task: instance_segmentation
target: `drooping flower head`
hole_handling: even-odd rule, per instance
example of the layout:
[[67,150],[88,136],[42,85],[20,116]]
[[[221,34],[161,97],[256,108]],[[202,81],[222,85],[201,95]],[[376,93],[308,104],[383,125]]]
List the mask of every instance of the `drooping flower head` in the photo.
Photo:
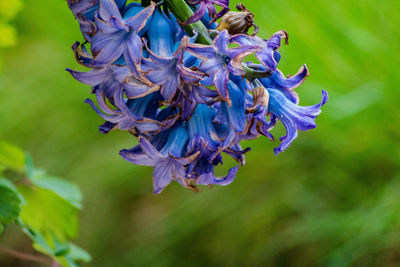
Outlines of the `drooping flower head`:
[[[126,4],[126,0],[67,0],[68,5],[80,26],[85,41],[81,44],[77,41],[72,48],[78,63],[88,68],[88,72],[67,69],[75,79],[90,86],[95,98],[85,100],[104,121],[98,129],[105,134],[117,129],[127,131],[138,138],[138,144],[132,148],[119,151],[122,158],[134,164],[153,167],[153,192],[158,195],[173,180],[185,187],[197,191],[196,185],[227,185],[233,182],[240,166],[245,165],[245,155],[251,148],[243,149],[239,143],[243,140],[250,140],[263,136],[275,141],[271,131],[280,120],[286,129],[286,135],[280,138],[280,145],[274,149],[275,155],[286,150],[298,135],[298,130],[305,131],[316,127],[315,120],[329,96],[323,90],[321,103],[310,106],[299,106],[299,96],[295,91],[310,73],[304,64],[294,76],[287,77],[277,68],[281,58],[279,51],[283,39],[287,44],[288,34],[282,29],[267,39],[262,38],[254,21],[254,15],[241,4],[237,6],[240,12],[229,12],[229,1],[221,0],[170,0]],[[232,157],[238,163],[228,169],[223,177],[215,176],[215,168],[223,164],[226,156]],[[255,55],[259,62],[244,62],[245,57]],[[249,27],[254,27],[253,35],[248,34]],[[217,12],[216,6],[221,6],[221,11]]]

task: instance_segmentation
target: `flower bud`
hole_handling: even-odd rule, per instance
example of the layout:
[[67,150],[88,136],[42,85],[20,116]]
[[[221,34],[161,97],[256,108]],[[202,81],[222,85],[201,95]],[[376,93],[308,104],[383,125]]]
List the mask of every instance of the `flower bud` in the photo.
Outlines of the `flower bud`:
[[222,17],[218,26],[215,30],[221,31],[225,29],[228,30],[229,34],[234,35],[234,34],[247,33],[251,26],[254,26],[256,35],[258,28],[254,23],[254,14],[247,9],[244,5],[240,3],[235,7],[241,12],[229,12]]

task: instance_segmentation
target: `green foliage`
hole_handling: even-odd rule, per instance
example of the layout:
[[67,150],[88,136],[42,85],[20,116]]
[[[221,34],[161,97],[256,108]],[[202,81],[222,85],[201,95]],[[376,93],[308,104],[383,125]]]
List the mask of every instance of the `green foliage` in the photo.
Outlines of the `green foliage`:
[[25,155],[23,151],[14,145],[8,143],[0,140],[0,166],[4,169],[10,169],[14,171],[16,171],[20,173],[23,173],[25,168]]
[[11,223],[17,219],[20,213],[21,209],[21,197],[19,193],[12,183],[4,178],[0,178],[0,223]]
[[33,246],[36,250],[49,256],[63,266],[78,266],[76,261],[89,261],[90,257],[88,253],[70,242],[71,239],[75,238],[78,232],[78,214],[79,210],[82,206],[82,196],[80,190],[76,185],[56,177],[49,176],[42,170],[35,169],[31,156],[29,154],[25,155],[19,148],[0,140],[0,163],[4,170],[22,173],[24,176],[18,180],[16,186],[9,180],[4,178],[0,178],[0,220],[1,230],[3,230],[3,223],[9,223],[16,222],[21,227],[22,231],[30,237],[33,242]]
[[15,46],[18,42],[17,37],[17,33],[15,27],[10,24],[11,21],[23,7],[23,2],[20,0],[0,0],[0,73],[2,68],[2,49]]

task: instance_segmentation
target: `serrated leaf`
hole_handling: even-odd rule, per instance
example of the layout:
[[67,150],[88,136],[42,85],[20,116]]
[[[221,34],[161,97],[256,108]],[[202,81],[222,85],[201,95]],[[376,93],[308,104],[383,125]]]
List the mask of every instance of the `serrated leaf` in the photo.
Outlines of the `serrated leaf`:
[[16,146],[15,146],[3,141],[0,141],[0,165],[5,166],[5,167],[20,173],[23,173],[25,169],[25,155],[23,151]]
[[0,223],[10,223],[16,220],[20,214],[21,208],[21,197],[19,193],[11,182],[3,178],[0,178]]
[[82,209],[82,195],[79,188],[76,184],[71,183],[56,177],[52,177],[48,176],[43,172],[39,172],[34,174],[32,178],[30,179],[33,184],[39,187],[50,191],[56,194],[65,200],[78,209]]

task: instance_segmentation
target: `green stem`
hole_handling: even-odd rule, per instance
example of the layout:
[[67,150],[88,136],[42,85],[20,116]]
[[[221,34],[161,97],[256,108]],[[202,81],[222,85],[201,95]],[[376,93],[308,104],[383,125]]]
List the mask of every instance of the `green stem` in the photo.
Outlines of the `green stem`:
[[56,263],[57,265],[54,265],[54,261],[53,261],[50,259],[39,256],[28,254],[23,253],[3,246],[0,246],[0,253],[8,254],[9,255],[13,257],[18,258],[22,260],[34,262],[38,263],[47,264],[48,266],[58,266],[58,264]]
[[[178,20],[183,23],[193,15],[193,11],[191,9],[184,0],[164,0],[167,6]],[[214,44],[205,25],[200,21],[187,25],[182,25],[185,30],[189,35],[193,36],[196,31],[198,35],[196,42],[208,45]]]
[[272,71],[260,71],[255,69],[250,66],[246,65],[248,64],[242,63],[243,67],[246,72],[246,78],[250,81],[252,81],[258,78],[266,78],[272,75]]

